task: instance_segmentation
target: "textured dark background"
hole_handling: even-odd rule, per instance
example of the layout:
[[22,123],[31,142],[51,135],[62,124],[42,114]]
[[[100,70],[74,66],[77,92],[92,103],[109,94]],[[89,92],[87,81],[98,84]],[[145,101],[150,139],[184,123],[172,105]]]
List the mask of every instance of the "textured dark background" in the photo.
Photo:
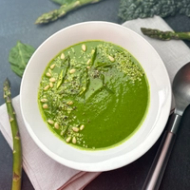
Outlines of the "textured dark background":
[[[55,32],[70,25],[81,22],[97,20],[108,21],[121,24],[122,22],[117,16],[119,4],[119,0],[106,0],[97,4],[86,6],[70,13],[66,16],[56,22],[47,25],[39,26],[34,25],[35,19],[43,13],[58,7],[57,5],[48,0],[0,0],[0,105],[4,103],[2,87],[3,86],[3,82],[7,76],[10,80],[12,85],[12,96],[14,97],[19,94],[21,79],[11,71],[8,61],[8,54],[10,49],[16,44],[17,40],[20,40],[24,43],[28,43],[36,48],[48,37]],[[190,190],[190,107],[184,114],[173,152],[169,161],[160,190]],[[160,140],[146,153],[146,154],[136,161],[129,165],[116,170],[103,173],[90,183],[84,190],[122,190],[126,189],[131,190],[140,190],[145,179],[158,147]],[[11,189],[12,163],[12,153],[2,134],[0,132],[0,190],[7,190]],[[190,31],[190,18],[183,16],[174,16],[176,17],[165,18],[165,20],[174,30],[183,31]],[[25,173],[24,172],[22,183],[22,190],[33,190],[33,188]],[[190,42],[186,44],[190,47]]]

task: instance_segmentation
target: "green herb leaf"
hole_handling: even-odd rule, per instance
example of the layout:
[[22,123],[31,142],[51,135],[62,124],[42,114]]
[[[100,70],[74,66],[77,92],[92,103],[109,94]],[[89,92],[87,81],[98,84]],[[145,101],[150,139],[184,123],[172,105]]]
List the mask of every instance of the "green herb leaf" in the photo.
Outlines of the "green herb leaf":
[[23,73],[28,62],[30,58],[34,52],[35,50],[32,46],[25,44],[24,44],[19,41],[18,41],[15,47],[12,48],[9,53],[9,57],[8,59],[11,65],[11,67],[12,71],[16,73],[18,76],[22,77]]

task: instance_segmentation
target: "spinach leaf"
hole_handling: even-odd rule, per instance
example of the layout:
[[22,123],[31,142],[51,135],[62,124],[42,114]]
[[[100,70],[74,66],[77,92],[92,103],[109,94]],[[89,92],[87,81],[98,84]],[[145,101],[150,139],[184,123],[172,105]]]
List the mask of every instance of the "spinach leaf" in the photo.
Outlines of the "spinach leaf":
[[24,44],[19,41],[18,41],[15,47],[12,48],[9,53],[9,57],[8,59],[11,65],[11,67],[12,71],[16,73],[18,76],[22,77],[23,73],[28,62],[30,58],[34,52],[35,50],[32,46],[25,44]]

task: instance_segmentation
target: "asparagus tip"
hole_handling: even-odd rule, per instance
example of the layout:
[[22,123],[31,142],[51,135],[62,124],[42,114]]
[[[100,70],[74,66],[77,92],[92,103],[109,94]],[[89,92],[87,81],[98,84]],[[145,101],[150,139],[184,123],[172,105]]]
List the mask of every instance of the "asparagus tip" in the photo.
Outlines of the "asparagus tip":
[[10,82],[8,78],[6,78],[4,82],[4,87],[9,87],[10,86]]
[[142,28],[144,27],[140,28],[142,33],[146,35],[149,30],[148,28]]

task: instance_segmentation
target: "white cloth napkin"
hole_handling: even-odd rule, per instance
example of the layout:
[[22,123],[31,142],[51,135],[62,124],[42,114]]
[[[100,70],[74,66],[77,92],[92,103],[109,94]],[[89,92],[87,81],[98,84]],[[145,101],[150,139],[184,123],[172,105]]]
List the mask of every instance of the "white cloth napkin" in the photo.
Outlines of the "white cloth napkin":
[[[101,173],[95,172],[84,172],[75,170],[62,165],[49,158],[45,153],[41,151],[31,138],[26,129],[20,113],[19,96],[13,99],[13,105],[15,109],[19,126],[22,143],[23,155],[23,167],[29,178],[35,190],[78,190],[82,189],[90,182]],[[139,19],[127,22],[123,24],[125,26],[135,31],[141,35],[149,41],[151,45],[155,48],[163,60],[166,66],[171,82],[173,81],[174,76],[179,69],[185,64],[190,61],[190,49],[186,46],[184,42],[180,41],[169,41],[165,42],[149,38],[143,35],[140,30],[140,27],[157,28],[163,30],[172,30],[160,17],[153,17],[155,18],[143,19]],[[11,132],[5,104],[0,107],[0,129],[5,138],[9,144],[12,149],[12,139]]]

